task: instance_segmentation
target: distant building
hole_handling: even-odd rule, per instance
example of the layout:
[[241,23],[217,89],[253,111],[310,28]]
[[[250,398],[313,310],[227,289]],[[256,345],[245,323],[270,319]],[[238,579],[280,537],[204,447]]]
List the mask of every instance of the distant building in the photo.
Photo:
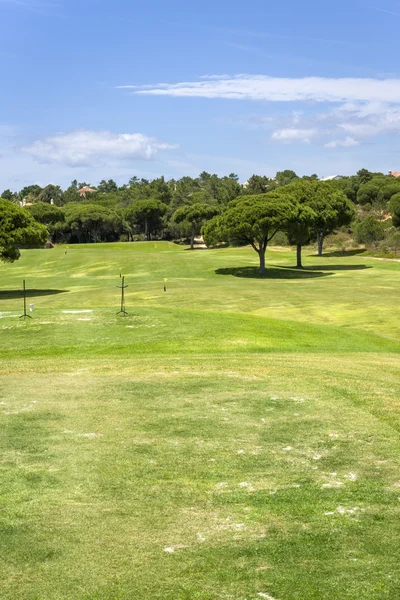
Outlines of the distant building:
[[389,171],[389,173],[388,174],[396,178],[399,178],[400,176],[400,172],[394,171]]
[[343,179],[343,176],[337,175],[333,176],[331,176],[321,179],[321,181],[338,181]]
[[85,186],[78,190],[77,189],[77,193],[82,197],[86,198],[86,194],[96,193],[98,191],[95,189],[88,187],[90,186]]

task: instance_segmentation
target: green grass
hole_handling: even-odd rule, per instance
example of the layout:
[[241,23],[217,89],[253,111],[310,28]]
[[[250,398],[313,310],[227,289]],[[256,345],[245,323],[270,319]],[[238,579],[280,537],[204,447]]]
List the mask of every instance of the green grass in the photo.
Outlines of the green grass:
[[[254,600],[271,597],[277,600],[393,600],[400,597],[400,475],[400,383],[399,264],[357,256],[305,256],[305,271],[295,271],[293,252],[276,250],[268,252],[269,274],[258,278],[255,253],[247,248],[192,252],[171,243],[149,243],[96,245],[23,252],[20,262],[0,266],[0,598],[7,600],[221,600]],[[34,307],[33,320],[20,321],[22,302],[18,291],[25,276]],[[126,275],[128,318],[118,318],[120,271]]]

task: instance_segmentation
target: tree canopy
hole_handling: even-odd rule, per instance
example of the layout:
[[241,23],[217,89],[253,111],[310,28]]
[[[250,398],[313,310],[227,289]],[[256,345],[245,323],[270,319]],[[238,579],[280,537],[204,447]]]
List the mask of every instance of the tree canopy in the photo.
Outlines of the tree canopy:
[[389,205],[389,209],[392,216],[392,221],[394,226],[396,227],[400,227],[400,193],[399,193],[392,196]]
[[[100,182],[94,184],[76,179],[64,190],[54,184],[43,186],[36,184],[24,186],[20,191],[5,190],[6,199],[12,204],[26,206],[36,221],[46,225],[54,242],[82,242],[150,239],[159,236],[165,239],[174,239],[184,236],[190,237],[192,241],[206,221],[216,214],[223,214],[239,199],[274,193],[293,194],[298,205],[298,211],[294,219],[287,219],[282,244],[287,240],[298,247],[298,267],[301,263],[302,246],[317,240],[320,253],[325,237],[343,227],[340,235],[351,235],[351,231],[355,232],[355,226],[371,214],[379,221],[388,222],[391,214],[394,224],[399,222],[396,200],[391,201],[400,193],[400,180],[389,174],[376,173],[363,168],[355,175],[341,177],[331,181],[320,181],[316,174],[298,176],[291,168],[277,172],[276,177],[257,174],[252,175],[245,184],[240,184],[238,176],[234,173],[222,176],[204,171],[195,177],[185,175],[179,179],[167,179],[162,176],[151,180],[133,175],[122,185],[115,180],[104,177]],[[195,218],[189,217],[189,206],[194,212],[200,204],[206,212],[206,218],[201,214]],[[86,185],[96,189],[97,193],[80,196],[78,190]],[[312,205],[308,195],[312,188],[314,197]],[[385,240],[389,234],[389,228],[385,226]],[[308,189],[305,184],[315,185]],[[91,211],[94,218],[88,218]]]
[[335,185],[329,182],[313,182],[314,191],[308,203],[310,207],[314,212],[316,216],[313,227],[313,230],[318,243],[318,253],[321,257],[323,249],[323,243],[325,236],[333,232],[336,228],[350,224],[354,217],[355,213],[353,205],[342,191]]
[[203,233],[206,243],[211,245],[223,241],[235,241],[250,244],[259,256],[259,264],[260,274],[265,274],[265,254],[269,242],[278,231],[283,228],[286,223],[295,216],[297,210],[296,199],[289,193],[269,192],[271,193],[252,196],[243,196],[231,202],[223,213],[213,219],[203,227]]
[[32,216],[25,210],[13,204],[8,200],[0,198],[0,260],[7,262],[12,262],[16,260],[20,257],[20,246],[39,247],[45,243],[48,236],[48,232],[45,226],[36,222]]
[[115,239],[113,234],[118,226],[118,219],[116,214],[111,210],[105,207],[92,204],[69,203],[66,207],[65,212],[65,222],[62,226],[81,242],[97,242],[108,238]]
[[310,242],[317,222],[317,214],[315,210],[311,205],[313,200],[317,200],[320,195],[324,195],[325,189],[320,183],[313,179],[305,180],[306,179],[299,179],[285,187],[285,193],[290,192],[296,200],[297,204],[297,210],[292,212],[292,217],[286,221],[285,228],[288,238],[290,244],[296,245],[297,251],[297,267],[302,269],[302,246]]
[[162,226],[162,218],[165,214],[167,210],[166,204],[156,199],[144,199],[138,201],[126,210],[124,214],[124,218],[130,228],[130,233],[132,234],[136,227],[137,233],[144,233],[146,240],[150,240],[152,234],[160,230]]
[[194,241],[195,235],[199,233],[203,224],[208,220],[215,216],[218,212],[217,208],[208,204],[202,203],[194,203],[196,204],[181,207],[177,209],[173,216],[174,221],[179,224],[185,223],[189,225],[191,239],[190,244],[192,250],[194,247]]

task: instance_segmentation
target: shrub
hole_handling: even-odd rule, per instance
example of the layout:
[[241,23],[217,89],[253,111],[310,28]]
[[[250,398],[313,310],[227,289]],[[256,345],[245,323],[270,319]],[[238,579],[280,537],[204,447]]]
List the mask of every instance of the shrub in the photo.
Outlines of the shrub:
[[384,224],[376,219],[373,215],[369,215],[362,221],[356,225],[355,230],[355,238],[358,244],[372,244],[379,241],[383,240],[385,236],[385,228]]
[[392,197],[389,204],[389,209],[392,216],[393,225],[396,227],[400,227],[400,193],[393,196]]

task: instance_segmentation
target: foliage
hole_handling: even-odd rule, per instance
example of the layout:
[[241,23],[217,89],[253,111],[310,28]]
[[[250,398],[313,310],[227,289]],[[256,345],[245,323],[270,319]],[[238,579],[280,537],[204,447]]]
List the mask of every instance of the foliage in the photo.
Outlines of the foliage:
[[389,229],[385,238],[385,241],[389,250],[394,252],[396,256],[397,256],[400,251],[400,233],[398,230],[394,229]]
[[283,170],[285,171],[281,171],[277,172],[275,179],[277,185],[280,186],[288,185],[289,184],[298,178],[297,174],[292,170]]
[[161,229],[163,224],[162,219],[167,210],[167,205],[156,199],[144,199],[138,201],[130,207],[124,212],[124,220],[127,224],[130,234],[137,233],[144,233],[146,239],[150,240],[152,235],[157,233]]
[[297,204],[297,210],[293,212],[292,217],[286,221],[285,228],[288,237],[289,243],[297,245],[297,267],[302,268],[301,250],[302,246],[309,243],[314,229],[318,222],[318,212],[323,204],[326,197],[326,185],[315,180],[303,180],[298,180],[288,185],[285,192],[290,192],[296,200]]
[[37,200],[41,202],[51,203],[52,200],[56,205],[61,204],[62,196],[62,189],[58,186],[52,184],[48,184],[38,195]]
[[36,184],[32,184],[34,185],[26,186],[20,191],[19,196],[23,199],[27,201],[29,200],[33,200],[37,199],[43,190],[43,188]]
[[372,173],[368,170],[364,168],[362,169],[361,169],[357,172],[357,176],[361,184],[365,184],[369,182],[373,177],[373,173]]
[[277,186],[275,180],[270,178],[266,176],[253,175],[248,179],[248,184],[244,190],[244,193],[248,195],[257,195],[266,193],[274,190]]
[[394,194],[391,198],[389,206],[389,210],[392,216],[392,221],[394,226],[396,227],[400,227],[400,193]]
[[76,237],[80,243],[85,242],[94,242],[118,239],[120,232],[120,220],[117,215],[107,208],[91,204],[80,204],[69,203],[65,208],[65,221],[61,228],[64,232]]
[[76,203],[82,201],[82,200],[81,196],[77,193],[78,187],[78,183],[75,179],[68,188],[63,192],[62,196],[61,201],[57,202],[58,205],[65,205],[71,202]]
[[319,182],[315,184],[317,192],[309,199],[309,206],[314,212],[316,216],[313,227],[314,234],[318,244],[318,254],[322,255],[324,237],[340,227],[351,223],[355,216],[355,212],[354,205],[348,199],[344,193],[333,183],[329,182]]
[[30,206],[26,208],[29,212],[37,222],[49,226],[53,225],[58,222],[63,222],[65,219],[64,212],[59,208],[50,204],[43,202],[38,201],[34,203]]
[[380,189],[379,183],[376,181],[369,181],[366,183],[361,184],[358,190],[356,199],[357,203],[363,205],[367,204],[371,204],[377,200]]
[[7,189],[3,191],[0,197],[1,198],[14,202],[17,200],[17,194],[13,192],[9,189]]
[[204,224],[218,213],[218,209],[208,204],[202,203],[197,203],[195,204],[181,207],[177,209],[173,216],[174,221],[179,224],[186,224],[190,227],[191,246],[192,250],[194,246],[194,239],[196,234],[200,233],[201,228]]
[[380,186],[377,197],[377,200],[387,205],[387,202],[390,201],[391,197],[395,195],[400,193],[400,181],[394,178],[393,180],[384,184]]
[[[193,241],[193,230],[188,220],[177,221],[174,216],[179,208],[197,205],[206,205],[221,213],[239,198],[275,192],[297,184],[321,185],[326,197],[326,202],[319,201],[317,207],[302,208],[298,215],[297,222],[293,221],[289,235],[292,244],[297,239],[318,240],[320,253],[324,238],[343,224],[348,224],[354,216],[353,201],[357,206],[358,216],[361,221],[370,213],[383,221],[388,218],[390,199],[400,193],[400,182],[391,176],[362,169],[355,175],[328,182],[320,182],[316,174],[299,178],[293,170],[287,169],[277,173],[275,178],[256,174],[252,175],[245,186],[240,185],[236,173],[230,173],[227,177],[202,171],[198,177],[185,176],[178,180],[161,177],[150,180],[133,176],[127,184],[119,186],[113,179],[103,180],[97,186],[98,192],[85,198],[78,195],[77,190],[86,185],[93,187],[90,183],[74,179],[64,192],[59,186],[49,185],[43,188],[37,185],[26,186],[19,193],[6,190],[6,194],[14,204],[22,200],[33,204],[54,202],[56,206],[66,208],[70,203],[102,207],[112,215],[113,225],[105,228],[99,235],[102,241],[113,240],[120,235],[125,235],[132,240],[144,235],[148,239],[160,236],[164,239],[173,239],[190,235]],[[75,233],[60,219],[51,224],[48,216],[48,226],[54,239],[93,241],[93,235],[80,229],[80,234]],[[311,227],[311,210],[319,213],[320,219],[315,227]],[[341,197],[342,206],[332,207],[334,191]],[[44,222],[43,207],[36,212],[34,208],[31,213],[38,216],[36,220]],[[149,202],[153,213],[147,217],[143,202]],[[195,224],[194,230],[198,234],[201,226]],[[153,201],[161,204],[152,205]],[[345,196],[349,202],[343,201]]]
[[204,238],[207,245],[222,241],[236,241],[249,243],[259,256],[260,264],[260,273],[265,274],[265,253],[269,242],[278,231],[283,228],[290,219],[294,217],[297,212],[296,199],[289,193],[271,192],[267,194],[252,196],[243,196],[230,203],[224,212],[210,221],[203,229]]
[[99,184],[97,188],[98,192],[101,193],[107,193],[114,192],[118,191],[118,187],[116,183],[113,179],[107,180],[109,181],[102,180]]
[[359,178],[354,176],[352,177],[344,177],[339,180],[331,182],[333,186],[334,185],[346,195],[348,199],[354,203],[358,202],[357,201],[357,195],[360,185]]
[[0,198],[0,260],[6,262],[12,262],[16,260],[20,257],[20,252],[19,248],[22,246],[40,246],[44,244],[48,236],[47,230],[45,226],[36,222],[33,218],[27,211],[16,206],[5,199]]
[[356,241],[360,244],[370,244],[384,239],[385,235],[385,227],[383,223],[375,218],[373,215],[369,215],[362,221],[356,225],[355,230],[355,237]]
[[171,183],[166,182],[163,176],[149,182],[147,186],[148,188],[148,192],[150,197],[165,205],[170,205],[173,195],[173,187]]
[[308,175],[302,177],[303,180],[308,181],[318,181],[319,179],[318,175],[317,174],[313,174],[309,176],[306,176]]

